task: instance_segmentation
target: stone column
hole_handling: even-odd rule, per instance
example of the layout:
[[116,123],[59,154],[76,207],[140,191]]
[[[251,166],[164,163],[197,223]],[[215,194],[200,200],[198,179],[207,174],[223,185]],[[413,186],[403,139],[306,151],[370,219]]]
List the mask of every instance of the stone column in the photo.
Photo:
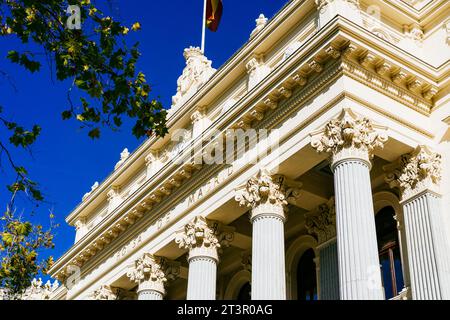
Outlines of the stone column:
[[138,300],[162,300],[166,292],[165,285],[168,279],[174,279],[179,273],[179,267],[175,263],[169,262],[165,259],[161,257],[156,257],[146,252],[142,257],[135,261],[135,265],[131,267],[127,273],[127,276],[133,281],[139,284],[137,292]]
[[441,196],[439,192],[439,183],[441,179],[441,156],[425,146],[419,146],[414,152],[404,155],[394,165],[389,165],[384,168],[388,172],[385,180],[393,187],[399,187],[404,218],[412,295],[413,299],[425,300],[450,299],[450,250],[444,227],[443,213],[441,209]]
[[187,300],[216,300],[216,295],[217,265],[219,261],[219,250],[223,247],[229,245],[233,238],[232,228],[226,227],[215,221],[211,221],[201,216],[197,216],[180,231],[177,234],[175,241],[181,248],[189,250],[188,257],[189,266],[188,279]]
[[251,179],[243,186],[236,191],[236,200],[242,205],[251,208],[251,221],[253,226],[252,245],[252,300],[286,300],[285,251],[284,224],[286,220],[286,212],[287,200],[289,197],[298,195],[298,189],[288,188],[284,177],[280,176],[271,176],[267,170],[262,169],[257,176]]
[[384,292],[382,286],[375,223],[370,175],[372,151],[377,147],[382,147],[387,138],[384,134],[378,132],[368,118],[360,118],[348,109],[344,109],[338,118],[330,121],[317,137],[313,138],[312,145],[319,152],[327,152],[331,154],[331,167],[334,174],[334,182],[336,209],[337,241],[338,251],[340,299],[345,300],[384,300]]
[[318,253],[318,259],[319,265],[317,269],[319,272],[318,276],[319,300],[339,300],[339,284],[338,261],[336,237],[336,215],[334,203],[334,199],[331,199],[329,202],[321,205],[315,210],[307,214],[305,225],[309,233],[315,235],[318,240],[318,245],[316,249]]

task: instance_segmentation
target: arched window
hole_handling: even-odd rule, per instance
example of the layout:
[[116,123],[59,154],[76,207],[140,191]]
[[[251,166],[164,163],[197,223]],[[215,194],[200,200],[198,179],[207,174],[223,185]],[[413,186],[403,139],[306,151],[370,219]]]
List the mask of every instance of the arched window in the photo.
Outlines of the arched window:
[[307,249],[304,253],[300,259],[298,264],[297,273],[297,296],[298,300],[317,300],[317,289],[316,270],[315,261],[314,263],[315,254],[313,249]]
[[394,208],[389,206],[382,209],[376,214],[376,227],[379,255],[381,267],[382,280],[386,299],[390,299],[398,295],[400,291],[404,288],[404,282],[402,268],[401,256],[398,235],[398,231],[396,226],[395,213]]
[[237,300],[240,301],[244,301],[251,300],[251,286],[249,282],[246,282],[241,288],[238,295]]

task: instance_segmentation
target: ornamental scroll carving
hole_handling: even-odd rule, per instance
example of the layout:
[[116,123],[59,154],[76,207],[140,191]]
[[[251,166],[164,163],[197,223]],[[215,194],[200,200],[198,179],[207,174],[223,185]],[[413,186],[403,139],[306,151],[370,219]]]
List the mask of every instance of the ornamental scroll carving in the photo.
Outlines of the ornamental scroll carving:
[[336,237],[336,214],[334,198],[331,198],[328,202],[321,205],[315,210],[305,215],[306,220],[305,222],[305,226],[309,233],[314,235],[318,238],[318,243],[321,244],[332,239]]
[[359,117],[349,109],[344,109],[338,118],[332,120],[326,124],[325,129],[316,134],[313,134],[311,145],[316,151],[320,153],[324,152],[332,154],[332,162],[335,163],[340,160],[347,157],[354,157],[363,159],[369,161],[373,156],[374,149],[383,147],[388,138],[385,132],[386,128],[377,127],[377,131],[375,125],[367,118]]
[[177,82],[177,93],[172,99],[172,109],[177,108],[193,95],[201,86],[209,80],[216,70],[217,69],[212,68],[212,62],[205,57],[200,48],[196,47],[191,47],[184,50],[184,57],[186,60],[186,66],[183,71]]
[[440,154],[434,152],[426,146],[418,146],[412,153],[406,154],[401,156],[395,164],[388,165],[383,168],[386,172],[385,180],[391,188],[399,188],[402,194],[403,201],[404,200],[424,190],[430,189],[433,190],[437,189],[441,179],[441,171],[442,159]]

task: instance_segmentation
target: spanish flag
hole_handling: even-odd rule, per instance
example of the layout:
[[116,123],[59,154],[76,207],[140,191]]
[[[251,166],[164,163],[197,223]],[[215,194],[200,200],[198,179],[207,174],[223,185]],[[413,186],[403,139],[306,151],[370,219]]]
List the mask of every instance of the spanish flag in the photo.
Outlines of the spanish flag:
[[222,0],[205,0],[207,1],[206,10],[206,25],[208,29],[214,32],[217,31],[219,25],[223,10],[223,7]]

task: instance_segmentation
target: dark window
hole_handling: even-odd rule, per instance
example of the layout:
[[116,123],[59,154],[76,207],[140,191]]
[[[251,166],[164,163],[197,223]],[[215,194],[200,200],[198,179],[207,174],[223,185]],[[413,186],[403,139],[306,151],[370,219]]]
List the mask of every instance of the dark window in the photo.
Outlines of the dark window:
[[247,282],[247,283],[243,285],[239,292],[237,299],[237,300],[242,301],[252,300],[251,299],[251,286],[249,282]]
[[297,294],[298,300],[317,300],[317,291],[316,272],[316,268],[314,260],[315,256],[313,249],[307,249],[302,256],[298,264],[297,275]]
[[382,280],[385,292],[386,299],[392,298],[398,295],[398,293],[402,291],[404,287],[400,250],[399,246],[397,224],[395,218],[395,210],[391,207],[384,207],[376,216],[376,228],[378,245],[381,268]]

